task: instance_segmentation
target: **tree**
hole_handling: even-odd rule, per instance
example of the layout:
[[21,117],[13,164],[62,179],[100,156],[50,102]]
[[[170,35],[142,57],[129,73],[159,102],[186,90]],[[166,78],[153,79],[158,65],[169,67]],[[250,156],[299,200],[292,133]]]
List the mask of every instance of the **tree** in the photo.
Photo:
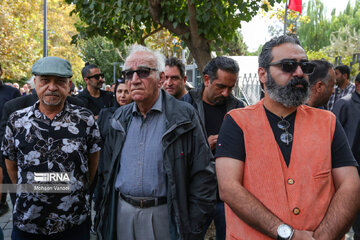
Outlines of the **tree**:
[[[272,37],[279,36],[283,34],[284,34],[284,29],[285,11],[285,2],[283,1],[284,3],[276,7],[276,8],[268,4],[268,7],[269,11],[267,12],[263,12],[263,14],[273,21],[273,24],[269,25],[268,30],[270,34]],[[308,18],[305,16],[300,15],[299,12],[298,12],[288,9],[287,12],[287,20],[286,33],[296,34],[298,31],[298,24],[303,22],[307,22]]]
[[[42,58],[43,40],[43,15],[42,0],[30,1],[2,0],[0,3],[0,57],[5,73],[4,79],[8,80],[17,81],[28,79],[31,75],[31,67],[36,60]],[[72,65],[74,74],[73,80],[80,82],[81,78],[79,74],[83,63],[79,55],[79,51],[75,46],[70,44],[73,35],[77,34],[74,24],[78,21],[77,17],[68,16],[74,7],[64,3],[63,0],[48,0],[48,50],[49,56],[56,56],[64,58],[70,61]]]
[[319,50],[322,48],[330,45],[330,37],[332,33],[337,32],[342,28],[348,26],[352,29],[360,29],[360,0],[356,0],[354,7],[352,7],[349,1],[344,12],[340,12],[338,16],[336,16],[336,9],[333,9],[331,16],[331,19],[327,19],[325,13],[323,4],[321,0],[312,0],[308,2],[307,13],[308,18],[309,16],[309,21],[300,24],[299,33],[299,38],[304,48],[315,51]]
[[[261,0],[238,1],[234,0],[176,0],[171,1],[151,0],[140,0],[136,1],[128,0],[66,0],[66,2],[76,4],[75,11],[80,17],[85,24],[78,24],[77,26],[81,37],[88,37],[96,35],[106,36],[116,42],[136,43],[144,43],[146,38],[161,29],[166,28],[184,42],[195,59],[200,69],[210,60],[211,42],[223,43],[232,39],[235,34],[235,30],[241,27],[241,21],[250,21],[256,14],[261,7],[267,8],[267,4],[263,4]],[[282,0],[269,0],[271,5]]]
[[329,34],[330,36],[330,25],[329,21],[325,18],[324,4],[319,0],[309,0],[306,13],[309,18],[308,22],[301,25],[299,29],[299,39],[305,49],[311,49],[316,51],[320,49],[325,46],[330,44]]
[[125,59],[126,49],[127,48],[125,44],[123,44],[119,47],[115,47],[111,41],[104,37],[96,36],[98,37],[93,37],[89,39],[79,41],[79,46],[81,53],[82,58],[85,62],[89,62],[98,66],[105,75],[106,84],[110,84],[113,83],[113,75],[114,63],[115,65],[116,73],[116,78],[120,77],[120,66],[124,63]]
[[170,57],[175,56],[180,57],[181,55],[181,51],[183,50],[184,44],[178,37],[170,33],[167,29],[164,28],[159,31],[153,34],[146,38],[145,43],[145,45],[149,46],[150,48],[158,50],[163,53],[166,57]]
[[239,32],[237,31],[234,37],[231,41],[228,41],[219,46],[215,45],[214,49],[215,49],[217,55],[219,56],[223,55],[238,56],[243,56],[248,54],[247,48],[248,48],[246,44],[244,43],[243,39],[243,35]]

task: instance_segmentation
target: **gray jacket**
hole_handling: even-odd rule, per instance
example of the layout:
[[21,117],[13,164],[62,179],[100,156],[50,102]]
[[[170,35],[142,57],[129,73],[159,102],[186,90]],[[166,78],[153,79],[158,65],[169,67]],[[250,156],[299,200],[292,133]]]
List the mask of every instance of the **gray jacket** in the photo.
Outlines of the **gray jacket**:
[[[199,239],[208,215],[214,210],[216,199],[216,183],[214,166],[211,162],[212,154],[209,147],[197,113],[191,106],[168,95],[165,91],[161,90],[166,118],[165,126],[166,130],[162,138],[162,142],[164,166],[167,178],[167,201],[171,239]],[[118,109],[110,120],[111,124],[104,151],[105,159],[110,162],[104,163],[105,167],[104,178],[105,180],[103,200],[100,206],[101,211],[99,215],[100,219],[95,220],[98,224],[97,229],[98,238],[108,240],[116,239],[116,221],[118,193],[114,188],[116,177],[120,169],[120,163],[119,158],[126,135],[127,130],[132,119],[132,110],[134,102]]]
[[336,101],[333,108],[332,112],[334,113],[344,129],[348,139],[350,147],[352,147],[357,128],[360,118],[360,95],[356,92],[351,93],[353,94],[349,94]]
[[[202,98],[203,93],[204,89],[204,85],[202,84],[201,86],[195,89],[190,90],[183,98],[184,101],[189,103],[194,106],[194,108],[198,111],[202,123],[205,124],[205,116]],[[241,108],[245,107],[245,104],[240,100],[236,98],[231,94],[226,98],[225,106],[226,104],[226,111],[228,112],[233,109],[237,108]]]

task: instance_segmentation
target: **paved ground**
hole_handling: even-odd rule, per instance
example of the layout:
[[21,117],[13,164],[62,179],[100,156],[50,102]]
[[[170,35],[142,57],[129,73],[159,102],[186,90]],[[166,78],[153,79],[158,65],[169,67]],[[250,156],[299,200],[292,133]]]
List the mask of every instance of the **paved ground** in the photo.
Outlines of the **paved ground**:
[[[12,224],[12,217],[11,210],[9,210],[6,214],[0,217],[0,226],[4,233],[4,240],[10,240],[11,238]],[[212,223],[206,235],[205,240],[215,240],[215,229]],[[353,240],[353,233],[351,229],[350,231],[347,235],[346,233],[346,240]],[[7,201],[9,205],[10,209],[12,209],[12,205],[8,194],[8,198]],[[90,240],[95,240],[97,239],[95,235],[91,234],[91,236]],[[94,213],[92,210],[92,215],[94,215]]]

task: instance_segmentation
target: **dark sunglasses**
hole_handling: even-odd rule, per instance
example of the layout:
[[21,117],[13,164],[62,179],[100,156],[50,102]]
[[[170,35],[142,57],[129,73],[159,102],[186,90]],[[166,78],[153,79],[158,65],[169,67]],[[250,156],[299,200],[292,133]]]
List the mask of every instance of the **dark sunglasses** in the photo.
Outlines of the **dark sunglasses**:
[[89,78],[87,79],[94,78],[97,80],[98,80],[101,78],[99,77],[104,78],[104,74],[102,73],[99,74],[97,74],[90,76],[86,77]]
[[134,73],[136,73],[140,79],[145,78],[149,76],[151,71],[156,71],[158,70],[154,68],[142,67],[141,69],[135,70],[126,70],[122,72],[123,78],[124,76],[125,80],[132,80]]
[[299,65],[304,74],[312,74],[315,68],[315,64],[312,63],[307,61],[297,62],[296,60],[286,59],[287,60],[282,60],[277,62],[269,63],[269,66],[274,66],[281,65],[281,68],[283,72],[292,73],[294,73]]

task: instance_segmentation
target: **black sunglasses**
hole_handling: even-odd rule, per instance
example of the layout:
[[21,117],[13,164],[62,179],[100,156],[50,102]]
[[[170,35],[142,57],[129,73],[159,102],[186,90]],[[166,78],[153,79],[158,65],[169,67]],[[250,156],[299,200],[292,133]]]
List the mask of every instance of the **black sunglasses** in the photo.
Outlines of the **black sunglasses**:
[[97,74],[90,76],[86,77],[89,78],[87,79],[94,78],[97,80],[98,80],[101,78],[99,77],[104,78],[104,74],[102,73],[99,74]]
[[281,68],[283,72],[292,73],[294,73],[296,70],[299,65],[304,74],[312,74],[315,68],[315,64],[312,63],[307,61],[302,61],[298,62],[295,60],[290,59],[286,59],[276,62],[270,63],[267,65],[272,66],[281,65]]
[[143,67],[137,70],[126,70],[122,72],[122,74],[126,81],[127,80],[132,80],[134,73],[136,73],[140,79],[145,78],[149,76],[151,71],[157,71],[157,69],[153,68]]

